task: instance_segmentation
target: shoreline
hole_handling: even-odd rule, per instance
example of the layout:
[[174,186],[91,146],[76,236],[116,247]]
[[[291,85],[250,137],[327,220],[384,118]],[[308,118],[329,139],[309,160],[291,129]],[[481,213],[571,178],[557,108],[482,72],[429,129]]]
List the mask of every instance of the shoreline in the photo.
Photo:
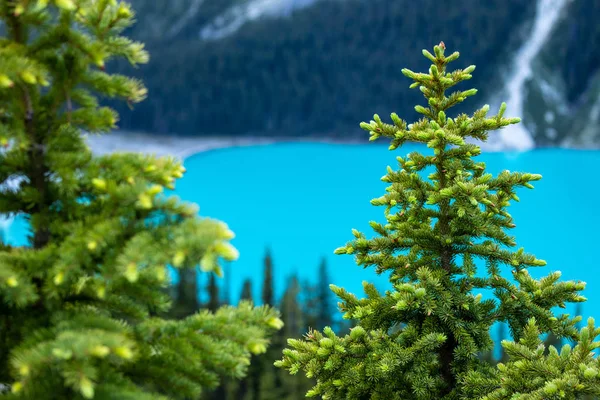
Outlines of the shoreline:
[[265,137],[261,136],[251,137],[225,137],[221,136],[207,137],[168,136],[164,135],[156,135],[139,132],[114,131],[107,134],[83,134],[94,155],[100,155],[118,152],[137,152],[150,153],[160,156],[174,156],[182,160],[196,154],[213,150],[237,147],[243,147],[281,143],[317,143],[340,144],[363,144],[368,142],[355,139],[349,140],[324,139],[300,137]]
[[[318,138],[312,137],[277,137],[255,136],[246,137],[232,136],[204,136],[200,137],[156,135],[143,132],[119,131],[113,131],[106,134],[84,134],[84,138],[95,155],[100,155],[118,152],[140,152],[162,156],[173,156],[183,161],[193,155],[219,149],[283,143],[311,143],[357,145],[371,143],[367,140],[353,139]],[[504,146],[497,140],[489,140],[485,142],[477,141],[477,145],[485,152],[514,152],[519,153],[527,151],[545,149],[554,147],[537,146],[532,148],[512,148]],[[555,146],[559,148],[584,151],[589,150],[599,150],[600,148],[594,146],[590,147],[570,146]]]

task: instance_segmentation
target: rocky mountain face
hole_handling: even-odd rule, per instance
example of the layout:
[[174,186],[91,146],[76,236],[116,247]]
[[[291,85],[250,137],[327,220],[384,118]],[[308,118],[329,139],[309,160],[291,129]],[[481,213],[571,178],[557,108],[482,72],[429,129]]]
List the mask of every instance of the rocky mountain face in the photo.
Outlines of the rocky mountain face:
[[358,127],[360,121],[371,119],[374,113],[384,115],[394,112],[409,120],[418,118],[412,107],[424,101],[418,90],[409,90],[401,69],[425,70],[429,64],[420,51],[444,40],[449,51],[461,51],[461,58],[454,64],[456,68],[477,64],[473,79],[460,88],[478,87],[480,93],[455,111],[468,112],[488,102],[494,110],[503,99],[510,105],[507,114],[523,117],[521,127],[502,132],[492,144],[499,148],[525,148],[540,146],[600,147],[600,23],[600,0],[459,0],[441,3],[436,0],[265,0],[130,0],[138,15],[138,23],[128,34],[146,44],[151,53],[151,63],[134,70],[121,63],[109,67],[141,77],[149,87],[149,98],[132,111],[115,103],[121,115],[120,129],[166,134],[195,135],[326,136],[336,138],[366,137]]

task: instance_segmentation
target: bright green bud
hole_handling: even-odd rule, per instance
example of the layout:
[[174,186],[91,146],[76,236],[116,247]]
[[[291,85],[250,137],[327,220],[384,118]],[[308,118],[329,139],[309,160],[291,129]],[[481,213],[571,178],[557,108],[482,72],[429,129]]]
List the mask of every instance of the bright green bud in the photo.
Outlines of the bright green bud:
[[87,247],[90,251],[94,251],[97,247],[97,242],[95,241],[91,241],[87,243]]
[[339,247],[334,250],[334,254],[338,255],[342,254],[346,254],[346,250],[347,251],[345,246],[341,247]]
[[155,184],[148,189],[148,194],[151,196],[153,196],[163,191],[163,187],[161,185]]
[[22,4],[18,4],[15,8],[14,13],[15,16],[20,16],[25,10],[24,6]]
[[28,376],[30,372],[30,369],[28,365],[21,365],[19,368],[19,374],[24,377]]
[[262,354],[266,352],[267,349],[265,344],[261,342],[250,342],[248,345],[248,350],[252,353],[256,355]]
[[372,129],[371,125],[365,122],[361,122],[360,125],[361,128],[368,131],[371,131]]
[[415,107],[415,111],[422,114],[428,114],[428,110],[422,106],[418,105],[416,106]]
[[128,348],[123,346],[118,346],[120,347],[117,347],[113,350],[115,354],[121,358],[128,360],[130,360],[133,356],[133,355],[132,351]]
[[23,384],[21,382],[17,382],[13,384],[12,383],[11,389],[12,393],[14,393],[15,394],[20,392],[23,388]]
[[18,282],[16,278],[13,276],[12,276],[8,278],[6,282],[9,287],[13,287],[13,288],[18,286]]
[[59,272],[54,278],[53,281],[56,286],[61,285],[64,281],[64,274],[63,272]]
[[73,1],[71,0],[55,0],[55,4],[60,8],[67,10],[74,10],[76,7]]
[[151,209],[153,205],[152,200],[152,199],[148,194],[144,193],[143,193],[138,196],[138,199],[137,206],[143,209]]
[[21,77],[25,83],[31,84],[35,84],[37,81],[36,77],[31,72],[27,71],[23,71],[21,74]]
[[100,178],[95,178],[93,179],[92,180],[92,184],[96,189],[104,191],[107,188],[107,184],[105,180]]
[[90,350],[90,354],[100,358],[103,358],[110,353],[110,349],[106,346],[102,345],[98,345],[94,347]]
[[475,70],[476,66],[475,65],[471,65],[469,66],[462,71],[465,73],[470,74]]
[[172,260],[173,266],[178,267],[180,267],[183,263],[185,259],[185,253],[182,251],[180,250],[176,252]]
[[137,281],[138,279],[139,274],[138,273],[137,264],[133,262],[128,263],[128,264],[124,275],[127,280],[132,283]]
[[120,3],[117,12],[117,16],[120,18],[125,18],[123,19],[129,18],[133,15],[132,14],[130,7],[126,4],[124,3]]
[[14,86],[14,82],[6,75],[4,74],[0,74],[0,88],[9,88]]
[[86,377],[83,377],[80,381],[80,391],[83,397],[87,399],[92,399],[94,396],[94,386],[92,382]]
[[225,260],[232,261],[239,259],[239,252],[234,246],[227,242],[218,242],[214,248],[215,252],[221,255]]
[[279,318],[275,317],[272,317],[268,319],[267,324],[272,328],[279,330],[284,326],[284,322]]

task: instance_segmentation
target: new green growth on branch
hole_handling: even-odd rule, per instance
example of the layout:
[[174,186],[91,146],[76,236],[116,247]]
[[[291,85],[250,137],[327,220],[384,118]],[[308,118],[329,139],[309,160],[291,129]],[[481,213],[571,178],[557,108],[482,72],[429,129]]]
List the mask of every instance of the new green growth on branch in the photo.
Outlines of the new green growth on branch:
[[[0,38],[0,169],[0,214],[24,216],[30,224],[29,246],[19,247],[0,242],[0,383],[11,387],[0,398],[48,400],[81,399],[192,399],[219,385],[222,376],[244,377],[252,353],[265,353],[271,334],[283,326],[277,311],[270,307],[253,307],[250,302],[224,307],[215,312],[201,311],[181,320],[168,320],[158,317],[172,307],[167,291],[167,264],[179,268],[201,268],[204,272],[221,274],[220,259],[235,260],[238,251],[229,243],[234,233],[222,222],[197,216],[197,207],[161,193],[164,187],[174,188],[175,181],[186,171],[178,160],[139,154],[113,154],[95,158],[80,133],[103,133],[115,128],[118,116],[112,109],[99,105],[102,98],[119,98],[131,104],[144,100],[147,91],[139,80],[108,72],[112,59],[124,58],[134,65],[149,61],[144,46],[121,35],[133,22],[134,13],[127,3],[109,0],[0,0],[0,27],[5,35]],[[5,184],[13,178],[19,181],[13,188]]]
[[[429,399],[518,399],[522,400],[567,399],[600,394],[599,364],[593,352],[599,345],[595,340],[600,331],[590,317],[588,325],[579,331],[574,326],[582,317],[571,318],[568,314],[554,315],[551,308],[585,300],[579,293],[586,285],[581,282],[559,282],[560,272],[554,272],[539,280],[531,278],[528,268],[547,264],[521,249],[515,251],[516,241],[506,232],[516,226],[507,208],[513,200],[519,201],[516,192],[519,187],[533,188],[530,182],[542,179],[536,174],[504,171],[495,177],[485,171],[485,163],[474,160],[482,152],[473,139],[486,141],[489,132],[520,122],[518,118],[503,117],[507,104],[502,104],[497,115],[488,116],[489,106],[485,106],[470,116],[463,114],[451,118],[447,113],[450,108],[476,94],[476,89],[446,92],[461,82],[470,79],[475,65],[449,72],[448,65],[459,57],[458,51],[446,57],[444,43],[434,47],[434,55],[424,49],[422,54],[432,62],[428,73],[418,73],[405,69],[401,72],[413,81],[411,88],[419,88],[428,104],[414,107],[424,117],[411,125],[392,113],[392,123],[386,123],[376,114],[371,122],[360,124],[375,140],[383,136],[391,140],[390,151],[399,148],[405,143],[421,143],[433,150],[426,154],[413,152],[404,157],[397,157],[398,169],[389,168],[381,180],[389,184],[384,195],[371,201],[374,206],[383,206],[387,224],[370,223],[376,235],[370,239],[362,232],[353,230],[354,239],[336,250],[335,254],[353,254],[358,266],[374,268],[377,274],[388,273],[393,289],[381,294],[371,283],[363,283],[366,298],[360,298],[332,284],[331,289],[340,299],[339,307],[345,318],[357,322],[350,334],[340,338],[329,328],[308,332],[304,340],[290,340],[282,360],[275,364],[295,374],[302,370],[307,376],[316,378],[317,384],[306,395],[325,399],[372,400]],[[476,356],[494,347],[488,331],[495,322],[507,323],[514,340],[501,342],[510,359],[496,367]],[[546,332],[574,342],[558,350],[551,345],[547,350],[539,337]],[[476,277],[476,258],[484,261],[487,276]],[[481,289],[491,289],[495,298],[481,301]],[[501,269],[512,270],[515,283],[501,277]]]

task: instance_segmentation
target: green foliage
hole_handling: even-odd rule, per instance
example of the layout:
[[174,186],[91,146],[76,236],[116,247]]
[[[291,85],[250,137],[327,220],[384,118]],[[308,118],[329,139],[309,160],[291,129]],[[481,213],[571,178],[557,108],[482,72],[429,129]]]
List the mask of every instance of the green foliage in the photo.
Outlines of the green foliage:
[[327,263],[324,257],[319,264],[317,281],[315,285],[305,284],[303,290],[307,305],[306,316],[306,326],[319,330],[323,329],[327,326],[333,326],[333,318],[334,312],[333,295],[329,287],[330,281],[327,269]]
[[178,270],[179,276],[179,281],[177,285],[171,289],[171,295],[174,299],[173,304],[168,314],[172,317],[178,319],[186,317],[195,313],[200,309],[200,303],[198,299],[197,270],[190,268]]
[[[374,266],[377,274],[388,273],[393,289],[382,294],[370,283],[363,283],[366,298],[361,299],[332,284],[331,289],[339,298],[343,317],[358,322],[348,335],[339,336],[330,328],[309,332],[304,340],[292,339],[277,365],[295,375],[301,370],[318,382],[306,395],[327,399],[555,399],[600,393],[599,364],[592,352],[600,343],[593,341],[600,332],[591,318],[580,332],[574,326],[582,317],[571,318],[568,314],[555,316],[551,308],[586,299],[578,294],[586,285],[581,282],[558,282],[561,275],[557,270],[536,281],[526,268],[544,266],[546,262],[520,249],[512,251],[516,240],[505,231],[515,227],[507,208],[512,200],[519,201],[515,190],[520,187],[534,188],[530,183],[542,178],[536,174],[504,171],[495,177],[485,171],[485,163],[473,161],[482,151],[472,140],[487,140],[488,132],[519,122],[518,118],[504,118],[504,102],[498,114],[488,117],[489,106],[482,107],[471,116],[461,114],[453,118],[447,115],[447,110],[474,95],[476,90],[456,90],[446,96],[447,90],[470,78],[475,66],[448,72],[447,65],[459,57],[458,51],[445,57],[445,44],[439,43],[433,54],[423,49],[423,55],[432,62],[428,73],[417,73],[407,69],[401,70],[424,95],[427,105],[414,107],[423,117],[412,125],[392,114],[392,123],[384,123],[378,115],[360,127],[370,132],[371,141],[385,136],[391,140],[390,151],[408,142],[426,144],[429,154],[415,152],[397,158],[399,170],[389,168],[381,180],[390,184],[384,196],[372,200],[372,205],[385,207],[386,224],[370,223],[377,235],[371,239],[353,229],[354,239],[336,250],[335,254],[353,254],[358,265],[365,267]],[[490,327],[497,322],[507,323],[514,341],[502,342],[509,361],[496,367],[477,356],[491,349]],[[547,333],[574,341],[575,348],[563,347],[560,353],[551,345],[547,351],[539,336]],[[516,284],[504,278],[499,273],[502,266],[511,268]],[[477,277],[476,259],[484,260],[487,276]],[[477,289],[491,290],[495,298],[482,301]]]
[[273,262],[270,250],[267,249],[265,254],[264,261],[264,276],[262,290],[262,294],[261,299],[263,304],[268,305],[273,305],[275,302],[274,293],[273,270]]
[[105,71],[105,64],[113,58],[123,58],[133,65],[149,61],[143,45],[120,35],[133,22],[133,12],[127,4],[113,0],[0,0],[0,17],[7,35],[0,39],[0,142],[5,149],[0,153],[0,184],[15,177],[21,179],[16,189],[4,188],[0,197],[0,214],[25,214],[31,224],[30,247],[3,246],[0,250],[0,382],[11,385],[11,393],[1,395],[8,399],[172,399],[198,396],[204,390],[219,385],[219,375],[244,376],[251,353],[265,353],[269,335],[281,327],[277,312],[268,306],[254,308],[248,303],[221,308],[216,312],[201,311],[176,322],[155,317],[171,308],[167,290],[166,267],[194,268],[199,264],[202,271],[221,275],[220,259],[234,260],[238,251],[228,242],[234,235],[223,222],[197,216],[197,207],[161,194],[164,186],[172,189],[185,170],[176,159],[134,154],[115,154],[94,158],[80,132],[103,133],[115,128],[117,113],[100,105],[99,97],[118,98],[134,104],[144,99],[147,91],[139,80]]

